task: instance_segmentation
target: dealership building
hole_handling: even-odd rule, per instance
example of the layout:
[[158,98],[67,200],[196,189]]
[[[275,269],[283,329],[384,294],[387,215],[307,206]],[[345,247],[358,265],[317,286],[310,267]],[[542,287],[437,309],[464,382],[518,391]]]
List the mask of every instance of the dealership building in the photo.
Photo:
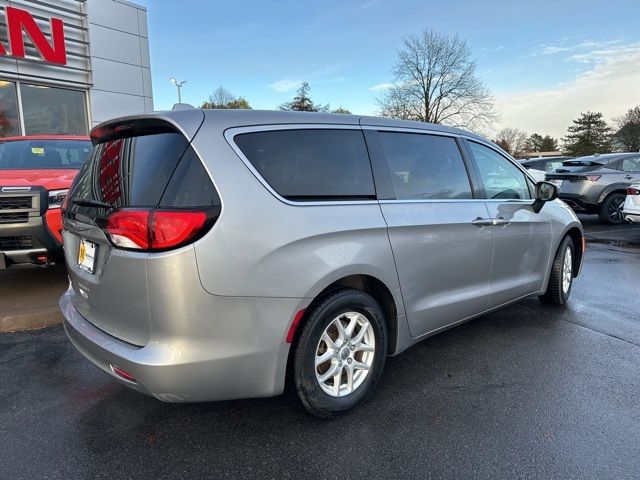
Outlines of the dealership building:
[[91,127],[107,119],[117,116],[152,111],[153,107],[146,8],[124,0],[0,0],[0,137],[19,135],[54,134],[87,134]]

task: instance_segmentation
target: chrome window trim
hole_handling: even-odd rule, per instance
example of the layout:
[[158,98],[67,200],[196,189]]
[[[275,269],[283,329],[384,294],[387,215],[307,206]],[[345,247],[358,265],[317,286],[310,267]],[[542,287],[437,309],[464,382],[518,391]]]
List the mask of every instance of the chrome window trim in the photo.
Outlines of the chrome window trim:
[[476,198],[474,199],[405,199],[395,200],[391,199],[383,200],[379,200],[378,203],[383,204],[415,203],[472,203],[476,202],[495,203],[529,204],[533,204],[534,200],[532,199],[486,199]]
[[235,136],[241,134],[255,132],[286,130],[317,129],[327,129],[334,130],[338,129],[355,130],[362,132],[362,128],[358,125],[330,124],[270,124],[264,125],[238,127],[233,127],[224,131],[224,137],[229,145],[241,159],[245,165],[258,180],[275,198],[284,203],[293,206],[316,206],[353,205],[377,205],[379,200],[341,200],[319,201],[293,201],[285,198],[275,191],[262,175],[257,170],[240,149],[234,141]]
[[446,132],[437,130],[433,130],[416,128],[399,127],[387,126],[375,126],[365,125],[367,126],[362,126],[362,130],[369,130],[383,132],[388,132],[407,133],[429,135],[436,135],[450,137],[455,139],[456,138],[462,137],[462,135],[450,132]]

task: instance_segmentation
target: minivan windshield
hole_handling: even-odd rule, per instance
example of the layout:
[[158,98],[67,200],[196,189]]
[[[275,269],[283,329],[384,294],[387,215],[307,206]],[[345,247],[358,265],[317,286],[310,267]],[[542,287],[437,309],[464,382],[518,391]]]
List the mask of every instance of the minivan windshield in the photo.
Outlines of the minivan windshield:
[[79,169],[91,151],[92,146],[90,140],[42,140],[26,139],[24,140],[0,141],[0,170],[19,169]]

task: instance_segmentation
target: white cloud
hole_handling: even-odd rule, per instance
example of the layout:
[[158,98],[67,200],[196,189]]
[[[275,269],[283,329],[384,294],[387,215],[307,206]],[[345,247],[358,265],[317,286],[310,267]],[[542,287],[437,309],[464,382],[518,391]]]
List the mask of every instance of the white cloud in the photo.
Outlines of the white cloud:
[[640,84],[640,42],[631,44],[611,46],[607,48],[595,49],[589,52],[570,56],[565,60],[588,65],[588,69],[576,75],[573,80],[563,83],[552,89],[517,92],[496,92],[496,106],[501,115],[501,125],[522,128],[530,133],[536,132],[561,137],[566,134],[566,129],[579,114],[588,110],[602,112],[608,121],[640,103],[640,96],[638,88]]
[[380,0],[370,0],[356,7],[355,12],[360,12],[371,8],[375,6],[380,3]]
[[380,83],[369,88],[370,91],[375,91],[373,92],[382,91],[388,89],[392,87],[393,87],[393,83]]
[[564,52],[568,52],[590,48],[602,48],[620,43],[619,40],[606,41],[598,42],[589,40],[576,43],[569,43],[565,42],[558,45],[542,45],[532,54],[533,56],[542,55],[552,55]]
[[289,79],[283,79],[267,85],[278,92],[287,92],[292,91],[300,87],[302,81],[288,78]]

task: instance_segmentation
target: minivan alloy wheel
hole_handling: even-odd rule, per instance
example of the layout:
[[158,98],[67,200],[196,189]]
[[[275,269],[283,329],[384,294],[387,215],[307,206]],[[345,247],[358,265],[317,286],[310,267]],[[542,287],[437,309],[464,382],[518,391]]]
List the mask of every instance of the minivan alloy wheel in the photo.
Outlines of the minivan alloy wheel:
[[373,393],[383,371],[387,352],[387,331],[384,313],[378,302],[366,292],[351,288],[340,288],[328,293],[309,307],[298,338],[295,342],[293,356],[288,368],[289,379],[287,383],[302,407],[315,416],[326,418],[341,415],[366,401]]
[[369,373],[375,356],[375,336],[368,319],[363,314],[356,312],[347,312],[338,316],[327,326],[320,339],[316,348],[315,365],[316,378],[320,386],[325,393],[334,397],[341,397],[350,394],[360,387]]
[[563,264],[562,275],[562,288],[565,295],[569,290],[571,286],[572,278],[573,274],[572,269],[572,250],[568,247],[565,252]]

